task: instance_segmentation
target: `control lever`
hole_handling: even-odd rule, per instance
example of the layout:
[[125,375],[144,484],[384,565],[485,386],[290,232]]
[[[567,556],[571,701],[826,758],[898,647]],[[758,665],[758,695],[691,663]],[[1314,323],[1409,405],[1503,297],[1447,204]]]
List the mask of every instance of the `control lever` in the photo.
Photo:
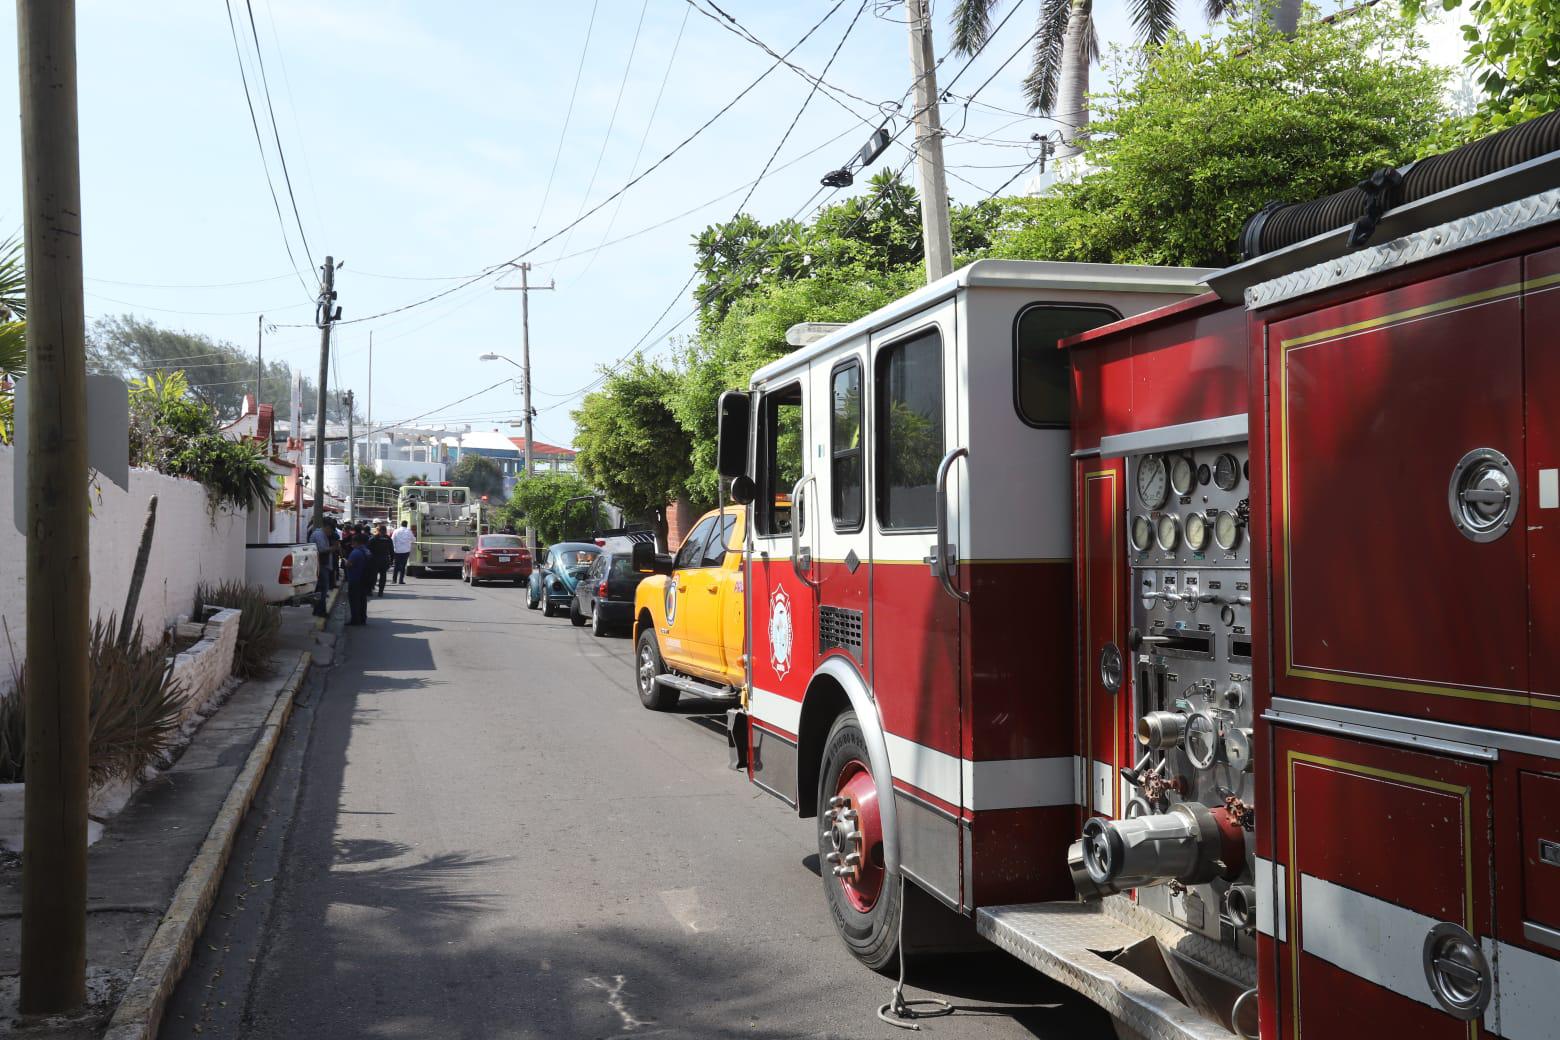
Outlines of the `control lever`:
[[1249,606],[1252,598],[1248,595],[1238,595],[1232,598],[1226,597],[1216,593],[1206,593],[1197,597],[1199,603]]
[[1134,651],[1141,649],[1146,644],[1155,644],[1169,642],[1169,637],[1163,636],[1145,635],[1136,626],[1128,629],[1126,640],[1129,650]]

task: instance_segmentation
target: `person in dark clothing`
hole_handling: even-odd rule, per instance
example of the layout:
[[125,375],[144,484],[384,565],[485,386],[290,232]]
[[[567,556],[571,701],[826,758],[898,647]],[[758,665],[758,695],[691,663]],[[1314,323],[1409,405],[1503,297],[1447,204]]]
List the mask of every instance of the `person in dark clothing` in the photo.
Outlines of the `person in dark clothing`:
[[350,609],[349,625],[366,625],[367,601],[372,580],[372,558],[364,541],[354,537],[352,549],[347,558],[346,571]]
[[372,558],[371,582],[377,578],[377,594],[383,596],[387,577],[394,558],[393,543],[384,524],[380,523],[377,527],[373,536],[368,539],[367,546]]

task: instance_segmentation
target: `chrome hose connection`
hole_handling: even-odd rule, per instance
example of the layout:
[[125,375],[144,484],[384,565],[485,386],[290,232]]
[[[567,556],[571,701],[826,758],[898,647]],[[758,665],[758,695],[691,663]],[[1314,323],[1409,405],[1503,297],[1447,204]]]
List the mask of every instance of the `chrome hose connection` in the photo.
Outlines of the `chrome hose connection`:
[[1186,884],[1203,884],[1218,878],[1234,879],[1244,867],[1244,832],[1224,808],[1211,809],[1196,802],[1181,802],[1165,812],[1118,820],[1095,817],[1085,823],[1082,837],[1069,851],[1069,863],[1080,898],[1091,899],[1122,891],[1177,881]]

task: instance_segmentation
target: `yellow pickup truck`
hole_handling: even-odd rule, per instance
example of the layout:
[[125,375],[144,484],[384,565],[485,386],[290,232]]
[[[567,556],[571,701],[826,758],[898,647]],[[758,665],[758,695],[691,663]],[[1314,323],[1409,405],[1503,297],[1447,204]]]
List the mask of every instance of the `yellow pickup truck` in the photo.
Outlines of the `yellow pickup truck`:
[[[642,581],[637,589],[634,614],[636,683],[641,701],[648,709],[662,711],[674,707],[683,693],[720,698],[738,696],[745,682],[745,620],[743,550],[745,512],[742,506],[730,506],[702,516],[680,548],[667,573],[658,573]],[[652,563],[651,546],[636,547],[635,568],[642,570],[663,570]]]

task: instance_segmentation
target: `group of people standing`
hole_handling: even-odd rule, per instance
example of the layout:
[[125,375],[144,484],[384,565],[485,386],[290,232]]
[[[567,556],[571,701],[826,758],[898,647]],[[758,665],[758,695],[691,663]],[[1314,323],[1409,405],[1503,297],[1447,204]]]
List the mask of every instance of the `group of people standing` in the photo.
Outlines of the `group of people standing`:
[[338,579],[337,568],[346,582],[350,609],[349,625],[366,624],[367,601],[377,582],[377,594],[383,596],[387,582],[405,585],[406,566],[416,537],[404,520],[392,533],[385,521],[376,524],[358,523],[338,524],[334,518],[327,517],[310,533],[310,540],[317,550],[319,561],[319,574],[314,612],[318,616],[325,616],[327,595]]

